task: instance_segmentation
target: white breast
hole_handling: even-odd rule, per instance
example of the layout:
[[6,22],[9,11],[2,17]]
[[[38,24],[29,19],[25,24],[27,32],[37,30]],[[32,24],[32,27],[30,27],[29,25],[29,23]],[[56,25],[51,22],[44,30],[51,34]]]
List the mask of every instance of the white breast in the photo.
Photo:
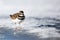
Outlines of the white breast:
[[18,23],[23,20],[20,20],[16,18],[17,19],[12,20],[12,22]]

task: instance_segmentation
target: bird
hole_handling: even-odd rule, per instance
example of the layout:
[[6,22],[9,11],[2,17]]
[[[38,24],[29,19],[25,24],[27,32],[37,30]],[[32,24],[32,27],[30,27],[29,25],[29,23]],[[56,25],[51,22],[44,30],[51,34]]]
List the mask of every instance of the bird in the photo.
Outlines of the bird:
[[[14,15],[10,15],[10,17],[12,21],[13,22],[15,23],[13,24],[17,24],[18,23],[19,24],[23,22],[25,18],[24,11],[20,11],[17,13],[12,14]],[[21,28],[19,28],[19,27],[15,29],[17,30]]]

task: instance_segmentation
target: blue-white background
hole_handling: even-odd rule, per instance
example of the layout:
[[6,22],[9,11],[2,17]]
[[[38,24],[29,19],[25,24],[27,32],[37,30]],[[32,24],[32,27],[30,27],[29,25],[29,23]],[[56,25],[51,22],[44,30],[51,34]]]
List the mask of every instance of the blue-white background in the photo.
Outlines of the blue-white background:
[[[60,40],[60,0],[0,0],[0,40]],[[14,29],[17,25],[18,27],[18,25],[13,24],[10,18],[9,17],[10,14],[13,14],[21,10],[22,10],[26,13],[25,14],[26,18],[22,24],[20,25],[19,26],[19,27],[23,27],[23,29],[19,31],[14,31]]]

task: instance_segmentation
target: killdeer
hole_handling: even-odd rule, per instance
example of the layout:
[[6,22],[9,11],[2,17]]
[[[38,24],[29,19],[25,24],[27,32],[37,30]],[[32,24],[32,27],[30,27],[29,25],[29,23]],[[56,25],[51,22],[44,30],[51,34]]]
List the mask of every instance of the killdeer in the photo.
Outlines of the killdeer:
[[19,13],[16,13],[12,15],[10,15],[11,20],[14,22],[16,23],[14,24],[19,23],[20,24],[25,18],[24,12],[23,11],[19,11]]
[[[11,20],[16,24],[18,23],[18,24],[22,23],[25,18],[24,12],[23,11],[19,11],[19,13],[16,13],[12,15],[10,15]],[[20,28],[16,28],[16,30],[18,29]]]

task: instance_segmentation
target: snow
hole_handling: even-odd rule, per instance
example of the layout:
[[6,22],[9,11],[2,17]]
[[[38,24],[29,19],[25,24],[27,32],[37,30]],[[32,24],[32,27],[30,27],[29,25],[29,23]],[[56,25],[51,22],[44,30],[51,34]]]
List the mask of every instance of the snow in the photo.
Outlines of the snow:
[[[60,37],[59,35],[60,35],[60,33],[59,33],[60,30],[59,29],[57,29],[55,27],[47,27],[47,26],[38,27],[42,25],[48,25],[48,24],[52,24],[52,25],[59,22],[59,21],[57,22],[58,21],[48,20],[48,19],[40,19],[40,20],[34,18],[27,18],[24,20],[24,22],[19,25],[19,24],[14,24],[14,23],[12,23],[12,21],[8,17],[7,19],[0,19],[0,28],[6,28],[7,29],[7,32],[9,29],[12,29],[12,31],[9,31],[13,33],[9,33],[10,35],[12,34],[17,36],[19,34],[20,35],[20,33],[23,33],[24,34],[25,33],[25,34],[34,35],[37,36],[38,38],[50,38],[50,37]],[[22,30],[19,30],[19,31],[14,31],[15,28],[18,27],[18,26],[22,28]],[[2,21],[4,21],[2,22]],[[50,23],[50,22],[52,22]],[[53,22],[55,22],[53,23]],[[13,31],[13,32],[12,31]]]

